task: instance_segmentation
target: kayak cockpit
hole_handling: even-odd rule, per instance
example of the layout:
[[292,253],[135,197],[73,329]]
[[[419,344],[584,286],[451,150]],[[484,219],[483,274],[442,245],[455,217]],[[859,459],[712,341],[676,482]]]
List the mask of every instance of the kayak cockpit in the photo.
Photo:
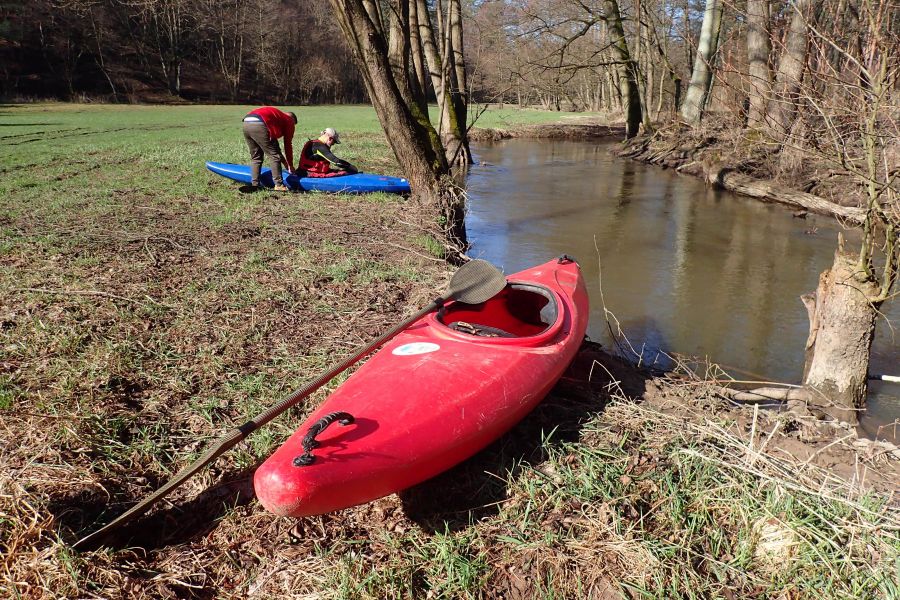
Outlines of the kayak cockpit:
[[537,285],[520,283],[510,283],[502,291],[486,302],[479,304],[467,304],[456,302],[441,308],[437,315],[438,322],[457,332],[481,337],[506,338],[530,337],[539,335],[552,327],[559,320],[559,306],[555,295],[548,289]]

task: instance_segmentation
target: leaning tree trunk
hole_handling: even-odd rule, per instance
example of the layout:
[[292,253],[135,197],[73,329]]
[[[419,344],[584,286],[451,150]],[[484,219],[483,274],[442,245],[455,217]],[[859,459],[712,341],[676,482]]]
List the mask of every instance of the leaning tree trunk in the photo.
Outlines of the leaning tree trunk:
[[766,119],[770,136],[779,142],[784,142],[792,125],[797,106],[802,79],[806,68],[809,33],[807,21],[813,0],[796,0],[792,4],[793,10],[789,29],[786,37],[775,80],[773,95],[768,104]]
[[626,138],[630,139],[638,134],[642,121],[642,111],[640,93],[638,86],[638,65],[631,55],[627,42],[617,0],[605,0],[606,23],[611,37],[611,49],[619,65],[618,71],[619,75],[620,95],[622,99],[626,120]]
[[865,404],[870,353],[875,329],[875,323],[880,302],[873,303],[871,299],[879,297],[880,288],[873,282],[865,280],[855,258],[837,249],[832,267],[821,274],[816,292],[802,296],[810,317],[810,332],[806,347],[806,358],[803,381],[804,387],[813,393],[811,402],[824,406],[823,410],[844,421],[856,422],[858,412]]
[[437,192],[440,187],[440,177],[448,170],[442,156],[437,155],[427,141],[432,133],[427,127],[413,116],[393,75],[384,38],[359,0],[331,0],[332,5],[341,17],[341,24],[362,74],[375,109],[384,130],[389,133],[388,141],[412,186],[423,192]]
[[709,92],[712,88],[714,55],[717,51],[719,34],[721,28],[722,8],[721,0],[706,0],[706,6],[696,55],[691,78],[682,108],[682,116],[688,123],[695,124],[699,123],[704,112]]

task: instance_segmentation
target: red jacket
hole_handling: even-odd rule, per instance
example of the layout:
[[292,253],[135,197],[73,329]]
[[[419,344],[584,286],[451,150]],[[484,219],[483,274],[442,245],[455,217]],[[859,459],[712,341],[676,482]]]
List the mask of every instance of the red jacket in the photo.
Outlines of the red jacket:
[[317,160],[310,157],[311,154],[310,149],[313,144],[320,141],[317,139],[311,139],[304,144],[299,157],[299,167],[305,170],[314,176],[327,174],[332,169],[329,161],[322,159]]
[[276,140],[283,137],[285,156],[291,169],[293,169],[293,157],[292,140],[295,130],[295,124],[293,118],[288,114],[274,107],[268,106],[264,106],[252,111],[248,114],[256,115],[260,117],[266,125],[271,139]]
[[351,163],[336,156],[331,152],[330,147],[319,139],[311,139],[304,144],[299,156],[299,167],[307,171],[309,175],[313,177],[338,175],[358,172]]

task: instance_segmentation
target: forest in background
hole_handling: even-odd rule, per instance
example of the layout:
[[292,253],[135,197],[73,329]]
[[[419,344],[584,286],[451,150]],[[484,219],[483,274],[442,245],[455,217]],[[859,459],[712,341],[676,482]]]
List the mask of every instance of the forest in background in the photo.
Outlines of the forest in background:
[[[99,100],[118,102],[160,101],[259,102],[290,104],[367,102],[365,87],[331,6],[327,2],[263,0],[22,0],[0,3],[0,94],[8,100],[22,99]],[[649,121],[672,115],[681,102],[695,63],[706,5],[703,0],[637,0],[581,2],[577,0],[465,0],[463,7],[469,94],[476,101],[538,105],[550,109],[620,111],[623,107],[620,65],[633,62],[633,74]],[[763,58],[768,67],[776,67],[790,27],[792,2],[718,1],[721,12],[715,56],[717,82],[711,107],[745,113],[753,79],[746,38],[755,35],[774,52]],[[853,2],[801,2],[815,7],[818,22],[840,42],[853,45],[859,17]],[[753,5],[765,4],[766,22],[761,33],[755,23]],[[900,29],[900,11],[892,10],[893,30]],[[625,58],[615,34],[620,30],[624,38]],[[435,1],[427,2],[434,18]]]
[[118,102],[168,102],[181,100],[212,102],[263,102],[289,104],[366,102],[364,86],[327,4],[312,2],[276,2],[265,0],[39,0],[2,3],[0,12],[0,94],[8,100],[55,99],[74,101],[95,100]]

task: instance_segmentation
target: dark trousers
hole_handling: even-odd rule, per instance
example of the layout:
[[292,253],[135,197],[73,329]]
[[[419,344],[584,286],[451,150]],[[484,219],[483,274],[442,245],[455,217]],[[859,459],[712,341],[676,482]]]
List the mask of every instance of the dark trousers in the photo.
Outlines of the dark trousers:
[[250,151],[251,163],[251,185],[259,185],[259,179],[264,153],[268,158],[275,185],[283,185],[282,170],[281,166],[282,154],[277,140],[270,139],[268,129],[263,121],[244,121],[243,126],[243,135]]

